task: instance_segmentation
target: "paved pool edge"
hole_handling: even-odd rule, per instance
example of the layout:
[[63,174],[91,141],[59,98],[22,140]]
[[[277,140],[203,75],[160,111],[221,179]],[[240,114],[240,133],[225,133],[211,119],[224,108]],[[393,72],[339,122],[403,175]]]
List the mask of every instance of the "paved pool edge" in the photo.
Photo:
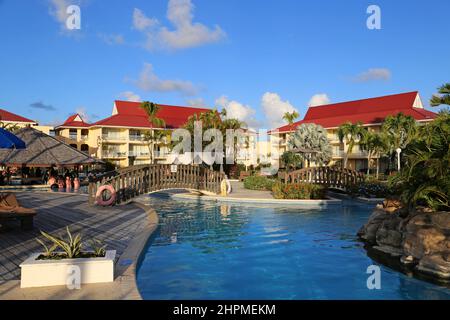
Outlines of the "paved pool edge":
[[302,200],[280,199],[268,199],[246,198],[238,198],[218,196],[202,195],[195,194],[191,193],[182,193],[180,194],[175,194],[171,195],[172,198],[177,199],[184,199],[206,201],[238,203],[262,204],[275,205],[303,206],[309,208],[325,208],[329,206],[342,206],[342,200],[330,197],[326,200]]

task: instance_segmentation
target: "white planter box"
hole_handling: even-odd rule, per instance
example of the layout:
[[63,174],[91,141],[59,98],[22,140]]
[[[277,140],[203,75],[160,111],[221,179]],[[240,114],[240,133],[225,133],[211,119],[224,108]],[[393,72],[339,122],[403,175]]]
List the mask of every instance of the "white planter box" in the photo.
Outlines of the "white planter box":
[[31,256],[20,265],[21,269],[21,288],[40,287],[50,286],[67,285],[69,277],[74,274],[74,267],[78,267],[80,272],[80,284],[114,282],[114,266],[116,250],[107,250],[105,257],[99,258],[86,258],[74,259],[52,260],[35,260],[42,253],[36,253]]

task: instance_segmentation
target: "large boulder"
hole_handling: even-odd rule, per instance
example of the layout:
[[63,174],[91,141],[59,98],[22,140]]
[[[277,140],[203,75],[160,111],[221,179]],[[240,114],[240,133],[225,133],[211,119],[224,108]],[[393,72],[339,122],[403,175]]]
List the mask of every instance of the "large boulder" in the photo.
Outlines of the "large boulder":
[[368,221],[358,232],[359,237],[376,250],[383,252],[397,258],[401,256],[400,261],[405,264],[415,264],[417,271],[427,273],[437,278],[441,278],[450,279],[450,212],[433,212],[426,208],[418,208],[405,214],[405,208],[401,207],[399,202],[390,200],[385,202],[374,210]]

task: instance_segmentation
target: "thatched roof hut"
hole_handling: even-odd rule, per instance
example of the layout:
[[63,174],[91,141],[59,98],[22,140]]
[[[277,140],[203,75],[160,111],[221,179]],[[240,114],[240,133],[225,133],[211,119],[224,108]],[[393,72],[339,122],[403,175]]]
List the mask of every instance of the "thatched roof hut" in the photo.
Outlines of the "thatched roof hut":
[[78,165],[101,163],[103,162],[86,154],[57,139],[31,127],[24,127],[14,134],[26,143],[26,148],[21,150],[11,149],[0,149],[0,165],[7,166],[47,167],[53,166],[66,167]]

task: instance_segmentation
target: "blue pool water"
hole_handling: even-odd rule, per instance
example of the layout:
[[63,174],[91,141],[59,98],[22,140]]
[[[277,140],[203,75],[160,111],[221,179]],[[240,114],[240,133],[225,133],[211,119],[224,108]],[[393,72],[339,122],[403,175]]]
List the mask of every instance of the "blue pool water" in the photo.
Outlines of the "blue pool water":
[[[343,207],[323,210],[314,210],[235,204],[202,203],[195,201],[181,201],[156,196],[149,200],[160,216],[160,228],[150,242],[140,265],[137,276],[139,289],[144,299],[450,299],[450,289],[419,280],[378,264],[368,257],[366,251],[355,235],[358,230],[367,220],[373,206],[346,201]],[[367,267],[374,264],[381,268],[381,290],[368,290],[367,285]]]

